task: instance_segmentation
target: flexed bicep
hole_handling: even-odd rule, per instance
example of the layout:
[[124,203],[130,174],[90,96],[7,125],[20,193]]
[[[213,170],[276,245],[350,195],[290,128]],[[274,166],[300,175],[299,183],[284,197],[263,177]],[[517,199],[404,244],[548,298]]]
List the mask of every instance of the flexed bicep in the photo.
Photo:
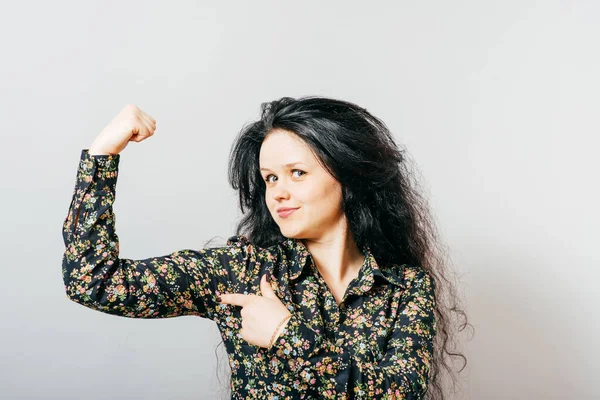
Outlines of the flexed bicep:
[[221,267],[217,259],[211,258],[211,251],[189,249],[179,250],[166,255],[138,260],[119,258],[119,240],[115,226],[114,205],[120,155],[91,155],[85,148],[81,154],[73,198],[63,225],[63,236],[65,247],[62,262],[62,270],[66,293],[70,299],[98,311],[133,318],[161,318],[188,315],[196,315],[212,319],[216,306],[215,283]]

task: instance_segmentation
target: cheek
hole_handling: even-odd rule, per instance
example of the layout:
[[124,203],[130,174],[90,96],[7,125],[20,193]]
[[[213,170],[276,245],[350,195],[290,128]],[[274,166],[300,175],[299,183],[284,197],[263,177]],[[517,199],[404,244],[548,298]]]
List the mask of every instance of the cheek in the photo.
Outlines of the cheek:
[[321,214],[330,214],[337,213],[341,207],[341,190],[339,185],[328,184],[330,185],[320,185],[313,187],[306,191],[303,191],[302,196],[302,201],[309,205],[314,210]]
[[323,197],[323,199],[326,203],[327,207],[329,208],[332,213],[338,213],[341,209],[341,199],[342,201],[340,186],[333,186]]

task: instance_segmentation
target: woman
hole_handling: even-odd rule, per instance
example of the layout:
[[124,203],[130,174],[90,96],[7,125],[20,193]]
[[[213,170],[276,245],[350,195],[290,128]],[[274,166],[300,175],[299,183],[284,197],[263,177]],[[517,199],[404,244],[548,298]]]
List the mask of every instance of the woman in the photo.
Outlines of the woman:
[[184,249],[167,255],[138,260],[120,258],[113,209],[120,153],[130,141],[141,142],[154,134],[157,121],[133,105],[126,106],[81,155],[73,198],[62,230],[66,248],[63,260],[63,278],[69,299],[105,313],[134,318],[160,318],[195,315],[216,321],[230,358],[232,398],[444,399],[438,372],[441,365],[450,371],[445,355],[465,356],[448,352],[448,340],[452,334],[449,311],[458,311],[456,305],[447,308],[441,300],[446,290],[455,301],[453,285],[445,278],[445,263],[425,201],[416,190],[403,151],[399,151],[386,125],[361,107],[347,101],[312,96],[295,99],[287,97],[262,105],[261,119],[242,128],[232,149],[229,167],[230,184],[238,191],[243,218],[224,246],[196,250]]

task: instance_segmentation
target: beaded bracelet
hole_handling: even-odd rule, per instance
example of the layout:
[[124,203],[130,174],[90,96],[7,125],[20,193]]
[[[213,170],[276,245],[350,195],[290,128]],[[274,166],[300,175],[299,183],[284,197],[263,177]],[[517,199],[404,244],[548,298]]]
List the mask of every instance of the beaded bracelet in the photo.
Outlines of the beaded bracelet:
[[277,334],[280,328],[286,321],[292,317],[292,314],[286,316],[279,324],[278,326],[273,333],[273,335],[272,335],[268,349],[269,349],[273,346],[276,334]]

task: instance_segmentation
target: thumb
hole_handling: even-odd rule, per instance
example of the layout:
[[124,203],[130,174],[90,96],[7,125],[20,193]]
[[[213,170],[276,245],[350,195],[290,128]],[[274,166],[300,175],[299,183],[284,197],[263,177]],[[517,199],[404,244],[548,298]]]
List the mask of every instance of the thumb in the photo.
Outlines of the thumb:
[[272,288],[271,284],[267,280],[267,278],[268,274],[264,274],[261,279],[260,285],[261,293],[264,297],[270,298],[274,298],[277,297]]

